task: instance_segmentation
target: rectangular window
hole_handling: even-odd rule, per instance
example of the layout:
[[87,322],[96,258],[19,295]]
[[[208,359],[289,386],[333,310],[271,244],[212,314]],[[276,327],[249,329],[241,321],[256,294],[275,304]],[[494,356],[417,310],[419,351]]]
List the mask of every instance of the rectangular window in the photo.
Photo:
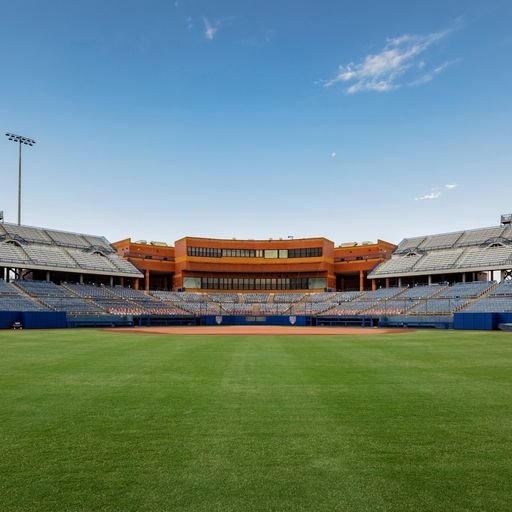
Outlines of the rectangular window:
[[199,289],[202,287],[201,278],[189,277],[185,277],[183,283],[185,288],[192,289]]
[[278,251],[276,250],[265,250],[264,254],[266,259],[277,259],[278,257]]
[[318,248],[306,248],[288,249],[288,258],[297,258],[318,257],[322,257],[322,247]]

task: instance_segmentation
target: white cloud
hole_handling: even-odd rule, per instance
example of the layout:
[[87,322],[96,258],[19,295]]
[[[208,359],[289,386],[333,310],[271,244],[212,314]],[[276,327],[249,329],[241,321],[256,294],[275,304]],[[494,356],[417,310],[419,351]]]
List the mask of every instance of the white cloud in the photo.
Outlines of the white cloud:
[[430,193],[423,196],[417,197],[415,199],[416,201],[431,200],[439,199],[442,195],[442,192],[438,191],[434,191]]
[[208,40],[212,41],[215,37],[219,27],[211,22],[207,18],[203,16],[203,20],[205,27],[205,36]]
[[346,93],[351,94],[363,91],[371,91],[384,92],[399,88],[404,85],[418,85],[432,80],[433,76],[441,72],[456,61],[448,61],[429,72],[424,73],[419,77],[400,80],[406,73],[417,74],[419,70],[424,70],[426,64],[424,60],[416,61],[426,50],[446,37],[453,30],[446,30],[425,35],[418,35],[406,34],[399,37],[388,39],[384,47],[379,53],[367,55],[361,62],[356,63],[352,62],[345,66],[340,67],[335,77],[324,82],[324,87],[329,87],[339,83],[347,84]]
[[454,183],[449,183],[444,185],[444,187],[438,187],[432,188],[430,193],[415,198],[415,201],[434,200],[438,199],[443,196],[444,193],[454,189],[458,187],[458,184]]
[[332,152],[331,154],[331,158],[335,158],[337,155],[337,153],[336,152]]
[[415,79],[406,85],[413,86],[421,85],[431,81],[435,76],[439,74],[447,68],[461,61],[460,58],[447,61],[433,69],[433,70]]

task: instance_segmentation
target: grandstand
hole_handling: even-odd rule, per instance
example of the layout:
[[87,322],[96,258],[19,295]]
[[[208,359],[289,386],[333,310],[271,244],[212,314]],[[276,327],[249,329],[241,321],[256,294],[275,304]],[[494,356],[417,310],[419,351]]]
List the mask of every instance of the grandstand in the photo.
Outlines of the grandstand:
[[10,283],[0,280],[0,311],[64,311],[71,317],[100,317],[104,315],[135,316],[156,316],[160,317],[224,315],[231,316],[266,315],[274,316],[301,315],[312,317],[332,316],[343,317],[383,317],[392,315],[415,316],[450,316],[459,311],[478,312],[512,312],[512,281],[457,283],[453,285],[430,285],[411,287],[382,288],[374,291],[291,294],[286,302],[286,294],[261,294],[261,299],[252,294],[250,300],[242,293],[222,295],[205,293],[154,291],[148,293],[138,290],[117,286],[68,283],[57,284],[45,281],[28,281],[18,280]]
[[[337,248],[326,239],[302,239],[290,241],[256,241],[239,250],[227,246],[244,246],[245,242],[185,238],[174,248],[161,243],[143,244],[144,261],[152,261],[152,269],[134,266],[140,261],[113,247],[104,237],[0,223],[0,312],[65,313],[69,319],[80,320],[84,326],[105,318],[152,319],[196,319],[198,323],[209,317],[234,317],[259,319],[283,316],[308,318],[312,324],[321,319],[333,319],[442,318],[451,323],[456,313],[512,313],[512,231],[509,225],[404,239],[389,258],[375,251],[387,248],[384,242],[368,246],[352,244]],[[348,274],[337,274],[337,264],[355,268],[372,266],[367,282],[363,270],[351,282]],[[194,284],[188,289],[147,289],[152,282],[159,284]],[[158,267],[165,276],[170,266],[183,274],[177,280],[171,273],[163,280],[150,275]],[[503,282],[497,282],[492,279],[498,270],[503,272]],[[336,283],[337,291],[323,285]],[[211,278],[213,268],[221,277]],[[345,288],[350,282],[354,285],[352,291]]]
[[504,272],[505,276],[509,276],[512,268],[512,227],[508,223],[498,226],[419,237],[404,239],[398,246],[389,260],[383,262],[371,271],[367,278],[376,282],[378,286],[391,286],[414,285],[420,283],[462,282],[492,279],[499,272]]
[[4,223],[0,225],[0,277],[7,281],[11,275],[19,277],[60,282],[62,280],[75,280],[79,282],[102,279],[110,284],[123,283],[125,278],[134,279],[142,277],[141,272],[129,262],[119,257],[116,251],[104,237],[59,231],[41,228]]

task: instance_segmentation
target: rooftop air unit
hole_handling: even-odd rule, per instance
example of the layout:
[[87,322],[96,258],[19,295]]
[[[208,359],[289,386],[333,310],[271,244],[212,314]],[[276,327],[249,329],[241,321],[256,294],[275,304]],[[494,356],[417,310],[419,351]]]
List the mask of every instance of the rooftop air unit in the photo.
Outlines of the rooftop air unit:
[[504,226],[508,226],[512,225],[512,214],[504,214],[502,215],[501,216],[501,225]]

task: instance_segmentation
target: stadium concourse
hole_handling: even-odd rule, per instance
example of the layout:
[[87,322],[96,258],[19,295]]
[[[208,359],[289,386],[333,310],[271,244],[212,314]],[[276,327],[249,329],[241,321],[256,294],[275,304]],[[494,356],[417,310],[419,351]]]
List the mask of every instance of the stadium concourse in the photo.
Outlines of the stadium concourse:
[[511,216],[502,216],[500,226],[405,239],[396,247],[384,241],[335,245],[325,238],[289,240],[225,240],[186,238],[180,240],[172,247],[160,242],[133,242],[129,239],[111,244],[103,237],[9,224],[0,224],[0,327],[6,328],[18,321],[29,327],[164,325],[260,325],[392,327],[396,326],[484,328],[491,329],[512,321],[512,237]]

